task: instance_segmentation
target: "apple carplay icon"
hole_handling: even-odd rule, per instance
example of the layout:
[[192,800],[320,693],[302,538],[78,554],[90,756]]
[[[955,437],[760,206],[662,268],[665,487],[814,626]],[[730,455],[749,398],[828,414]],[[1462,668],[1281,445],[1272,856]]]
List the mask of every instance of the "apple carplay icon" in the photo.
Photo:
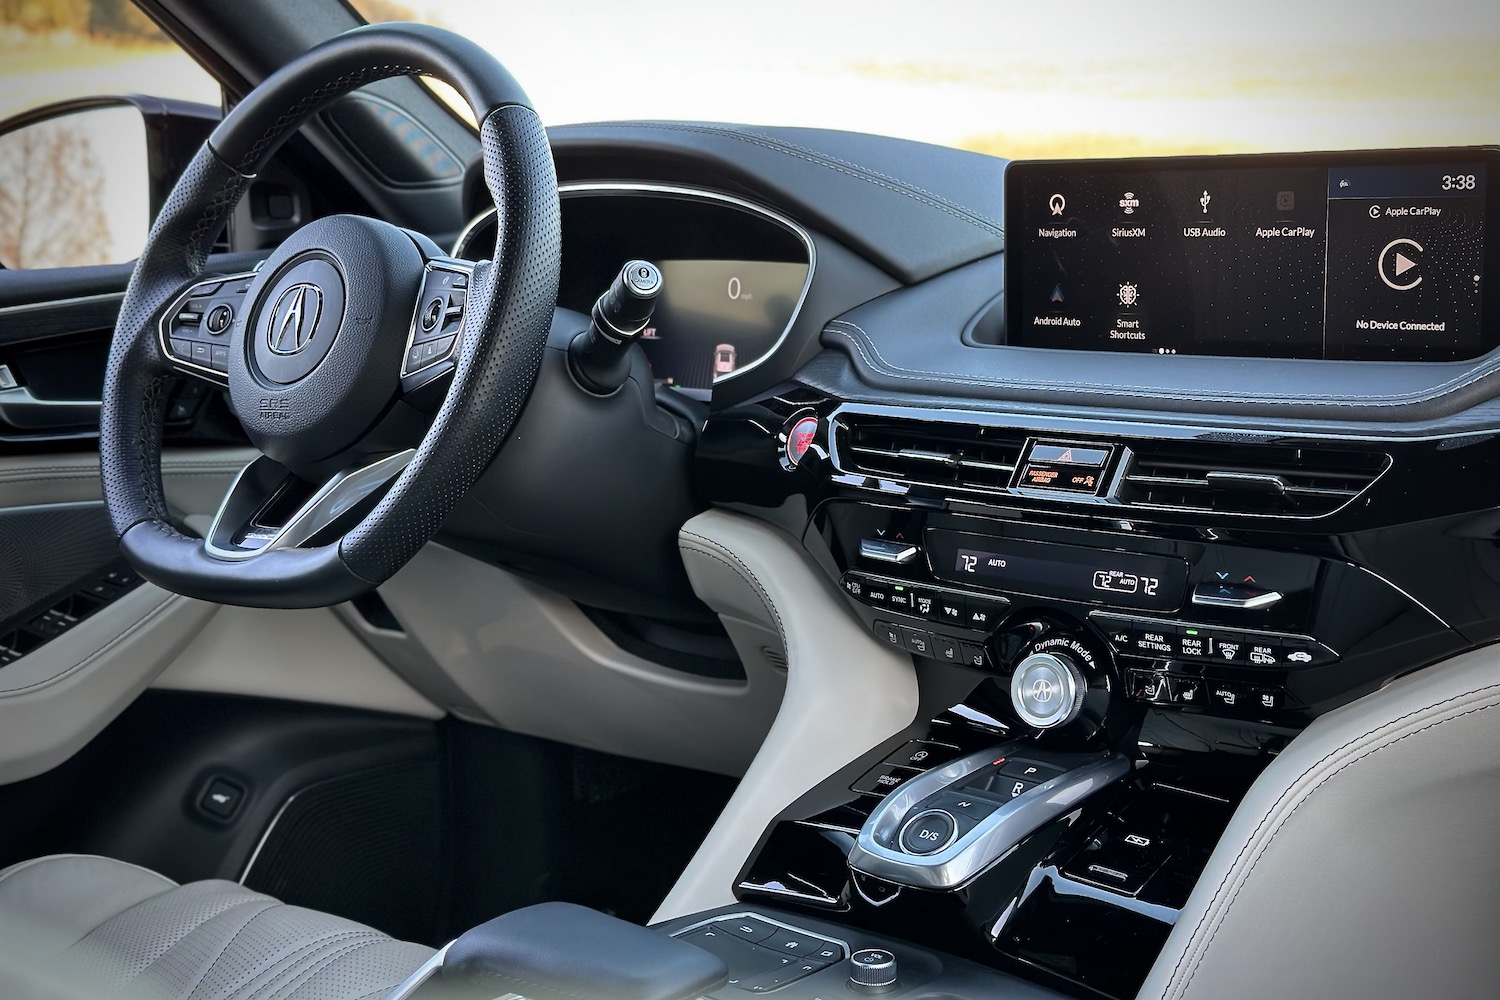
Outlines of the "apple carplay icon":
[[1423,247],[1410,238],[1400,238],[1387,243],[1378,258],[1377,268],[1382,281],[1393,290],[1406,291],[1416,288],[1423,280],[1419,272]]

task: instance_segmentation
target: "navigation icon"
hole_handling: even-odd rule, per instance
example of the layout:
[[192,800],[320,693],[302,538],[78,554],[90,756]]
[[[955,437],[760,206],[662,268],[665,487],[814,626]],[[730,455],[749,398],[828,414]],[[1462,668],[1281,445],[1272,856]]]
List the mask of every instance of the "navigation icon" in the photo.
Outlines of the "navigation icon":
[[1418,273],[1421,263],[1422,246],[1410,238],[1397,238],[1384,247],[1377,260],[1377,269],[1382,281],[1393,290],[1402,291],[1414,289],[1422,283],[1422,276]]
[[1050,296],[1050,302],[1056,304],[1060,304],[1064,302],[1064,294],[1060,284],[1056,284]]
[[1049,205],[1052,215],[1057,216],[1061,216],[1066,206],[1066,201],[1063,195],[1059,193],[1053,194],[1049,200]]

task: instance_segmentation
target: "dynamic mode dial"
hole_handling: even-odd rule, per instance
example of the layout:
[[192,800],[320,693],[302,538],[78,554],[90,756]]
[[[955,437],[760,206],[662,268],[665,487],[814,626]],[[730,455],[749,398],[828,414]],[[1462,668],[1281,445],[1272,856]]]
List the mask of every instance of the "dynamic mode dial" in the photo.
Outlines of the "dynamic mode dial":
[[1013,674],[1010,691],[1013,707],[1022,720],[1036,729],[1045,730],[1065,725],[1077,718],[1083,706],[1088,683],[1077,664],[1067,653],[1056,651],[1034,652],[1021,661]]

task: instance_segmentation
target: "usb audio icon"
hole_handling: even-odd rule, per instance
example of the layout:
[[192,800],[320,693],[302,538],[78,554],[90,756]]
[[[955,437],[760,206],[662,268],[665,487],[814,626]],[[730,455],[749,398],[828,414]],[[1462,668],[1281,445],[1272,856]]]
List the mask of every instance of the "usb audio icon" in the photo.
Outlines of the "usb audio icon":
[[1209,193],[1206,189],[1199,200],[1201,206],[1204,214],[1206,214],[1209,203],[1212,199]]

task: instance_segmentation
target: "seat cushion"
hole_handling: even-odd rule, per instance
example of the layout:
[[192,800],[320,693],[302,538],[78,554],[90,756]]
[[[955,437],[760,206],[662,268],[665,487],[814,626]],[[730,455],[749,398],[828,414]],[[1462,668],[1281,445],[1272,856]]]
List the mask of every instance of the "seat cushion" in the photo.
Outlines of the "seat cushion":
[[155,1000],[358,1000],[383,998],[434,953],[432,948],[399,941],[352,921],[286,904],[227,881],[207,881],[181,885],[145,869],[100,857],[65,855],[25,862],[0,871],[0,997],[33,1000],[97,1000],[104,997]]

